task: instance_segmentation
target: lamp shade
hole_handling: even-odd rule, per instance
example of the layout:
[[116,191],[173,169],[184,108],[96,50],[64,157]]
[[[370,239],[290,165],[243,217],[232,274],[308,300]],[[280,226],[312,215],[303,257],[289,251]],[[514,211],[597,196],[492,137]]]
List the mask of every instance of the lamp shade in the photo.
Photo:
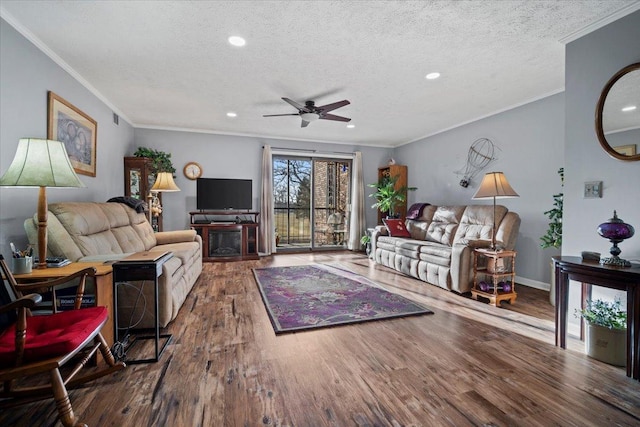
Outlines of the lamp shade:
[[471,199],[498,198],[520,197],[513,189],[508,182],[503,172],[489,172],[484,177],[477,191]]
[[180,191],[180,188],[176,185],[170,172],[159,172],[156,177],[156,181],[150,191],[159,192],[175,192]]
[[59,141],[30,138],[19,139],[17,150],[10,167],[0,179],[0,186],[43,187],[85,187],[74,171],[63,143]]

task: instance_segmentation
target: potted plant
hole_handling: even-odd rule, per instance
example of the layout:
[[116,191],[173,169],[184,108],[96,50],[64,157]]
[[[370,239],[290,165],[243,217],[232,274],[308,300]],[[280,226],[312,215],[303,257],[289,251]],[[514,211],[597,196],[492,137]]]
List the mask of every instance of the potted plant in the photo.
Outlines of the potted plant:
[[368,186],[376,189],[376,191],[368,196],[375,198],[376,202],[372,206],[372,208],[377,209],[384,213],[386,213],[388,218],[396,218],[398,214],[395,210],[397,206],[406,201],[406,197],[407,191],[413,191],[417,189],[416,187],[411,187],[403,186],[396,188],[396,183],[400,176],[383,176],[378,183],[372,184],[368,184]]
[[370,256],[371,248],[371,237],[367,234],[366,234],[362,236],[360,240],[361,244],[365,247],[365,249],[367,256]]
[[[554,207],[544,213],[549,220],[547,232],[540,239],[542,248],[554,248],[559,249],[562,244],[562,228],[563,206],[563,192],[553,195]],[[550,295],[549,297],[551,305],[555,305],[555,276],[553,266],[553,262],[551,262],[552,268],[551,267]],[[557,172],[559,174],[561,181],[561,186],[564,186],[564,168],[560,168]]]
[[627,314],[622,308],[619,298],[613,302],[609,302],[599,299],[595,300],[588,300],[585,308],[581,310],[576,309],[576,317],[582,317],[586,323],[586,335],[585,348],[588,356],[604,362],[617,366],[626,366],[626,338]]
[[169,172],[174,175],[176,169],[173,166],[171,159],[171,153],[168,153],[161,151],[144,147],[139,147],[134,153],[134,157],[141,157],[150,158],[153,162],[152,168],[155,173],[164,172]]

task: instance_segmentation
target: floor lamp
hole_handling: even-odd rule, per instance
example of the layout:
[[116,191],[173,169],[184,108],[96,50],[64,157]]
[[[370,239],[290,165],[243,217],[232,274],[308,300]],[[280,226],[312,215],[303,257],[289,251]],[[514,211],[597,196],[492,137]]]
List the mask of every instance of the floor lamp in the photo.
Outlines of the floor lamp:
[[46,194],[46,187],[85,187],[76,174],[71,164],[63,143],[58,141],[32,138],[21,138],[19,142],[15,156],[9,168],[0,179],[0,186],[13,187],[39,187],[39,193],[37,210],[38,230],[38,254],[39,260],[37,268],[46,268],[47,238],[47,216],[48,208]]
[[174,182],[172,173],[168,172],[158,172],[155,182],[150,191],[149,200],[149,222],[153,225],[152,218],[155,212],[158,216],[162,211],[162,207],[156,193],[163,192],[174,192],[181,191],[179,187]]
[[513,189],[502,172],[489,172],[484,177],[477,191],[471,199],[480,199],[493,198],[493,215],[491,247],[492,251],[496,249],[496,198],[509,198],[520,197]]

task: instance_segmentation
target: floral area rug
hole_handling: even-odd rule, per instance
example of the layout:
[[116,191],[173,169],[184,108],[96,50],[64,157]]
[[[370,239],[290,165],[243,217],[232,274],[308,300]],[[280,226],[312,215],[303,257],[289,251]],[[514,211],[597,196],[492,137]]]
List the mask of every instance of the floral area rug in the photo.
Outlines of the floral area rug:
[[326,265],[315,264],[309,265],[252,269],[276,334],[308,329],[421,314],[434,314],[430,310],[401,296],[382,289],[368,279],[349,271]]

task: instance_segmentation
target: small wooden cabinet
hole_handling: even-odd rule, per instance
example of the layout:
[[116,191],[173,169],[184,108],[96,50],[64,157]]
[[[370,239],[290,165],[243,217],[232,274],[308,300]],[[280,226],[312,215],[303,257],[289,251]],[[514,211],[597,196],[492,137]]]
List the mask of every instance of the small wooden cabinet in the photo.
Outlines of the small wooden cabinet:
[[[378,168],[378,183],[385,177],[398,177],[394,187],[396,189],[406,186],[408,186],[407,166],[403,165],[390,165]],[[407,205],[405,197],[405,202],[396,206],[396,212],[400,214],[400,217],[403,221],[406,217]],[[383,224],[382,220],[386,214],[378,210],[378,225]]]
[[229,211],[198,211],[190,212],[191,226],[202,238],[203,261],[226,261],[259,259],[258,250],[258,220],[259,212]]
[[517,295],[515,288],[515,263],[516,251],[512,251],[502,250],[498,251],[485,248],[474,249],[473,278],[472,298],[477,300],[478,296],[483,297],[488,299],[490,304],[499,307],[501,301],[508,300],[511,305],[515,302]]
[[[128,197],[132,197],[149,202],[148,196],[153,185],[156,177],[153,171],[153,159],[142,157],[124,157],[124,168],[125,182],[124,195]],[[155,231],[162,231],[162,213],[151,217],[151,225]],[[161,193],[158,193],[157,196],[161,205]]]

